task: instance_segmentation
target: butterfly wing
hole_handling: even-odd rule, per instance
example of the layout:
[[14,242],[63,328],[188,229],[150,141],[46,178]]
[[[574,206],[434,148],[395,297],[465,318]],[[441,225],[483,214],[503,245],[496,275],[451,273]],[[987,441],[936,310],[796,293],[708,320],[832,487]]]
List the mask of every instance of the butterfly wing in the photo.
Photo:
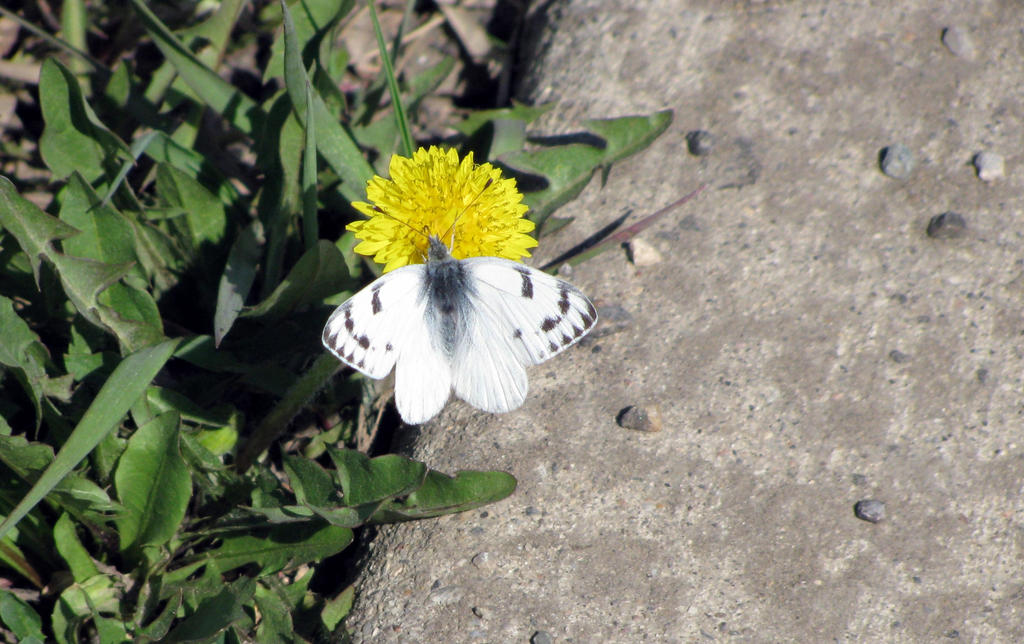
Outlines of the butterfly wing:
[[456,357],[452,383],[458,396],[476,407],[492,412],[505,412],[519,407],[525,399],[528,387],[524,365],[542,363],[579,341],[596,323],[598,313],[585,295],[568,282],[510,260],[490,257],[464,259],[463,264],[471,278],[469,295],[473,314],[466,339]]
[[322,337],[323,345],[339,359],[367,376],[377,379],[384,378],[393,368],[400,353],[407,344],[407,331],[418,320],[422,320],[425,303],[420,296],[423,274],[423,265],[413,265],[397,269],[380,277],[336,308],[326,323]]
[[395,389],[396,405],[404,421],[413,425],[424,422],[438,413],[447,401],[451,388],[451,362],[437,350],[425,321],[426,299],[423,295],[424,264],[399,268],[382,276],[335,309],[324,328],[322,339],[325,347],[338,358],[361,373],[376,379],[385,378],[394,367],[396,371]]

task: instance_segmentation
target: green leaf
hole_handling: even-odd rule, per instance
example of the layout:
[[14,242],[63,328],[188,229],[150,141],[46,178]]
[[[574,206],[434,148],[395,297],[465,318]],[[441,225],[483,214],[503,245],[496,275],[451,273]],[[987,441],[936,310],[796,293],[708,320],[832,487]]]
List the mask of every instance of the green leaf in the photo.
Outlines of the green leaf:
[[61,515],[54,526],[53,534],[54,542],[58,552],[67,564],[75,582],[82,582],[101,573],[78,537],[74,523],[67,513]]
[[312,94],[311,88],[307,82],[306,89],[306,102],[305,135],[302,172],[302,206],[303,237],[304,247],[308,250],[314,247],[319,237],[317,203],[317,164],[315,119],[311,118]]
[[257,585],[255,593],[255,602],[261,617],[256,633],[256,641],[268,644],[297,642],[291,615],[292,607],[287,604],[277,592],[262,585]]
[[255,580],[243,577],[213,596],[203,599],[193,613],[171,630],[163,641],[167,643],[212,641],[210,640],[236,622],[247,619],[243,608],[251,603],[255,585]]
[[154,131],[153,136],[146,147],[145,152],[152,160],[160,164],[170,165],[205,186],[215,189],[218,201],[223,204],[237,205],[240,200],[240,196],[234,185],[205,159],[200,153],[183,146],[162,132]]
[[0,226],[14,236],[22,250],[29,259],[37,286],[40,285],[40,265],[42,260],[49,258],[54,252],[53,242],[70,237],[78,233],[76,229],[57,218],[44,212],[33,203],[21,197],[7,178],[0,176]]
[[188,48],[183,45],[149,8],[143,0],[130,0],[143,25],[157,46],[187,84],[215,113],[219,114],[235,127],[250,135],[255,135],[259,130],[265,117],[261,109],[240,90],[224,80],[195,56]]
[[[301,9],[291,15],[294,35],[298,43],[297,49],[310,54],[318,50],[323,51],[335,24],[349,13],[356,3],[352,0],[291,0],[287,6]],[[266,84],[272,79],[285,76],[285,50],[287,33],[283,29],[278,34],[271,48],[271,55],[264,71],[263,80]],[[281,11],[280,3],[266,6],[264,14],[274,13],[264,17],[265,22],[276,21],[279,17],[283,22],[284,16],[276,14]]]
[[41,403],[44,395],[45,384],[48,379],[45,368],[48,358],[45,346],[40,342],[38,337],[15,311],[13,302],[6,297],[0,296],[0,336],[3,340],[0,344],[0,362],[14,378],[26,393],[33,404],[36,419],[35,428],[39,428],[42,417]]
[[157,167],[157,190],[161,200],[168,207],[184,210],[188,234],[179,236],[180,241],[187,242],[194,252],[204,244],[218,245],[223,239],[227,228],[227,219],[223,202],[189,174],[171,165],[162,164]]
[[372,459],[355,450],[328,448],[328,452],[335,465],[338,478],[344,494],[343,500],[346,506],[353,507],[389,499],[407,494],[418,488],[424,481],[428,471],[424,464],[395,454],[384,455]]
[[667,109],[645,116],[631,116],[605,119],[585,120],[585,126],[606,141],[604,164],[610,164],[632,155],[646,148],[669,127],[673,119],[673,110]]
[[347,266],[343,256],[334,244],[325,240],[319,240],[315,246],[305,253],[293,267],[288,275],[267,299],[242,314],[247,318],[261,318],[265,320],[278,320],[297,310],[321,301],[326,297],[335,293],[349,285],[349,276]]
[[508,153],[498,158],[501,163],[521,172],[543,176],[549,185],[542,190],[529,192],[524,195],[524,201],[530,208],[529,218],[541,226],[551,213],[577,196],[587,184],[596,169],[607,166],[646,147],[669,126],[672,120],[672,110],[665,110],[648,116],[588,121],[588,126],[592,128],[603,138],[602,145],[576,143]]
[[299,503],[311,506],[326,506],[336,500],[335,487],[329,474],[316,462],[295,455],[286,455],[284,462],[284,466],[293,490]]
[[122,551],[134,546],[163,545],[174,535],[184,517],[191,495],[192,484],[189,472],[180,454],[178,441],[179,415],[175,412],[165,412],[137,429],[131,437],[115,471],[115,483],[119,498],[127,510],[117,520]]
[[415,149],[408,122],[403,105],[401,94],[399,90],[392,63],[392,54],[388,52],[378,18],[374,2],[369,2],[367,5],[373,26],[379,53],[383,66],[383,73],[387,83],[392,102],[392,108],[398,129],[400,133],[405,157],[412,157]]
[[39,85],[40,105],[45,123],[44,131],[39,143],[40,152],[57,180],[66,178],[74,171],[82,172],[89,183],[94,183],[105,176],[115,177],[118,163],[121,159],[130,159],[127,146],[102,124],[85,101],[76,77],[55,58],[47,56],[42,65]]
[[452,127],[464,135],[469,136],[473,134],[487,123],[494,120],[518,120],[528,124],[548,112],[554,107],[554,102],[538,106],[529,106],[513,101],[512,107],[475,111],[469,113],[463,121],[453,124]]
[[98,618],[102,612],[108,615],[117,614],[121,606],[122,592],[107,575],[96,575],[81,583],[72,584],[61,593],[55,606],[52,617],[52,625],[55,637],[58,642],[78,642],[79,627],[88,620]]
[[[0,436],[0,460],[24,481],[30,484],[35,483],[48,466],[52,464],[54,456],[51,446],[39,443],[30,443],[22,436]],[[76,515],[86,512],[98,513],[115,511],[120,509],[97,484],[75,472],[70,472],[52,490],[52,500]]]
[[605,156],[604,151],[597,147],[579,143],[513,152],[502,156],[497,160],[517,171],[543,177],[548,184],[544,189],[525,193],[523,201],[530,208],[528,217],[540,226],[550,214],[576,197],[589,182],[594,172],[601,164]]
[[[322,99],[318,94],[312,93],[312,109],[317,135],[317,150],[342,181],[340,190],[348,200],[353,201],[363,197],[366,183],[373,175],[373,171],[353,138],[340,124],[338,116],[331,113]],[[304,122],[305,116],[305,89],[308,78],[300,63],[297,68],[293,63],[291,68],[285,70],[285,82],[297,116]],[[294,34],[294,26],[287,5],[281,4],[284,15],[286,51],[290,45],[296,52],[298,47],[297,39],[291,40],[288,35],[290,29]]]
[[214,346],[218,346],[231,328],[242,309],[252,286],[261,257],[261,250],[263,242],[263,228],[259,222],[255,221],[240,232],[229,252],[227,262],[219,284],[214,320]]
[[119,364],[100,390],[91,404],[56,456],[27,494],[0,524],[0,538],[13,527],[77,466],[108,433],[116,427],[134,402],[144,393],[145,389],[171,356],[178,340],[168,340],[157,345],[143,349],[127,357]]
[[46,639],[42,629],[42,620],[32,607],[8,590],[0,590],[0,621],[16,636],[21,644],[27,644],[31,642],[43,643]]
[[335,597],[327,601],[321,613],[321,619],[327,630],[333,632],[340,622],[350,613],[354,603],[355,591],[355,584],[348,586]]
[[151,641],[163,641],[173,623],[182,604],[183,596],[181,589],[171,595],[162,611],[146,625],[136,631],[140,641],[146,641],[146,638]]
[[373,515],[371,523],[380,523],[405,521],[433,517],[468,510],[506,498],[515,490],[517,480],[508,473],[496,471],[459,471],[454,478],[431,469],[422,486],[402,500],[385,503],[378,512]]
[[265,536],[245,534],[224,537],[220,547],[203,555],[202,559],[223,573],[244,565],[255,564],[259,566],[261,576],[322,559],[341,551],[353,541],[353,534],[350,529],[331,525],[324,525],[319,520],[315,523],[287,524],[271,528]]

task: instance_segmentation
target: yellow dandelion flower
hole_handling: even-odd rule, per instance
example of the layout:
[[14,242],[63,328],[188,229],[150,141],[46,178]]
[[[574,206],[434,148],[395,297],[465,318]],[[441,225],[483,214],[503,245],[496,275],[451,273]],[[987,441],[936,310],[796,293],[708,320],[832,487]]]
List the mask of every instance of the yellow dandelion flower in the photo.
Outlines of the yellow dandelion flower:
[[384,265],[384,273],[408,264],[423,263],[427,255],[430,235],[437,237],[450,247],[451,255],[457,259],[479,256],[495,256],[517,261],[530,255],[528,249],[538,244],[528,233],[534,229],[534,223],[522,217],[528,209],[513,179],[502,179],[500,170],[487,163],[476,165],[471,153],[461,160],[455,150],[432,146],[428,149],[419,148],[411,158],[394,155],[389,164],[390,180],[375,175],[367,184],[367,202],[353,202],[353,206],[370,219],[353,222],[347,226],[361,240],[354,250]]

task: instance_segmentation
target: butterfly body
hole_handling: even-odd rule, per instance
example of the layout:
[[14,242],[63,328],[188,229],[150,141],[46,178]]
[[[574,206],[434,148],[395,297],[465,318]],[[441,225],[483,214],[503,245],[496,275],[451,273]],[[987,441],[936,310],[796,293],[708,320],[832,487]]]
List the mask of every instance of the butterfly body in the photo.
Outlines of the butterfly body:
[[431,236],[427,263],[404,266],[385,274],[335,309],[323,331],[323,344],[338,358],[371,378],[384,378],[394,367],[396,404],[402,419],[411,424],[426,422],[442,409],[452,392],[470,404],[487,412],[507,412],[522,405],[528,389],[525,365],[542,363],[577,342],[595,325],[597,314],[590,300],[569,283],[511,260],[494,257],[453,258],[440,240]]

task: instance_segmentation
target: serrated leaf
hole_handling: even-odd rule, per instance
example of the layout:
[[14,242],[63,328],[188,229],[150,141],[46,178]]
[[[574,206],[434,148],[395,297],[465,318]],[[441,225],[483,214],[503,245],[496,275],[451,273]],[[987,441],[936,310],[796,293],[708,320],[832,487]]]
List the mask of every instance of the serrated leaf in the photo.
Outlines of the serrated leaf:
[[321,239],[315,246],[305,253],[293,267],[287,276],[267,299],[243,313],[245,318],[261,318],[265,320],[275,320],[286,316],[301,308],[318,302],[344,288],[350,281],[346,261],[333,243]]
[[0,176],[0,226],[14,237],[30,262],[37,287],[40,285],[40,265],[43,259],[48,259],[55,251],[53,243],[79,233],[76,229],[57,218],[46,213],[33,203],[21,197],[7,177]]
[[328,452],[335,465],[338,479],[343,491],[343,501],[346,506],[354,507],[389,499],[407,494],[418,488],[424,481],[427,474],[427,467],[422,463],[394,454],[380,456],[372,459],[355,450],[328,448]]
[[163,545],[174,535],[184,517],[191,495],[192,484],[189,472],[180,454],[178,441],[179,415],[175,412],[164,412],[137,429],[131,437],[115,471],[115,485],[120,499],[126,510],[117,520],[122,551],[136,546]]
[[431,469],[422,485],[404,499],[386,503],[372,516],[371,523],[382,523],[414,520],[469,510],[506,498],[515,490],[517,480],[508,473],[496,471],[459,471],[454,478]]

